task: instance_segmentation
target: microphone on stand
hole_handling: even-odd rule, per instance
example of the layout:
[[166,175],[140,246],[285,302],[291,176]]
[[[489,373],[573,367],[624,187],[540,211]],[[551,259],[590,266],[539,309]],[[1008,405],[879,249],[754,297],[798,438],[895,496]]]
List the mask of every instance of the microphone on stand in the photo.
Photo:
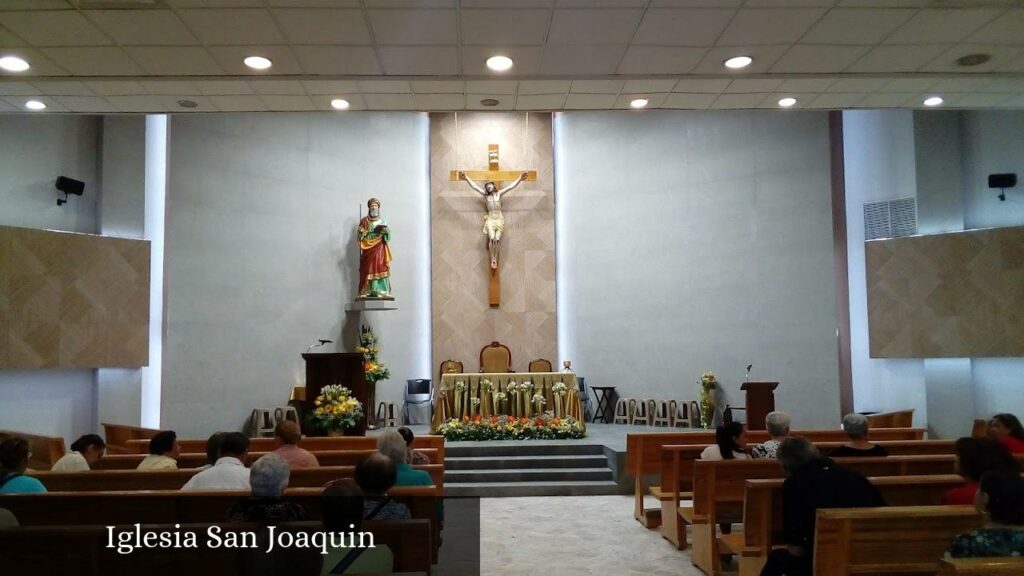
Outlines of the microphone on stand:
[[745,382],[749,382],[749,377],[752,366],[752,364],[748,364],[746,368]]
[[314,348],[322,347],[327,344],[333,343],[333,340],[322,339],[318,339],[318,343],[311,345],[307,348],[307,353]]

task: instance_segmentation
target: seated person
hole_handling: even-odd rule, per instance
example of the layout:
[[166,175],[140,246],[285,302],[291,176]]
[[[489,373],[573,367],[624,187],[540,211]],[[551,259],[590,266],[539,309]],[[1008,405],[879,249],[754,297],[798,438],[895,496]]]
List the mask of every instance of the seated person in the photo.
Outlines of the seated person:
[[250,481],[252,496],[234,505],[227,514],[227,520],[239,522],[264,522],[273,523],[306,520],[306,513],[302,506],[295,503],[283,501],[282,496],[288,484],[290,473],[289,464],[281,457],[272,453],[260,457],[250,468]]
[[1019,420],[1014,414],[1002,413],[994,415],[989,424],[989,436],[1006,445],[1013,454],[1024,454],[1024,428]]
[[746,444],[746,436],[743,424],[735,421],[722,424],[716,428],[716,444],[708,446],[700,455],[700,460],[718,460],[747,459],[751,457]]
[[249,438],[244,434],[237,432],[230,432],[223,435],[220,446],[219,457],[213,466],[197,473],[182,487],[182,491],[217,490],[250,490],[250,471],[243,465],[249,449]]
[[989,471],[982,476],[979,486],[976,508],[985,518],[985,527],[955,537],[947,551],[947,556],[953,558],[1004,557],[1024,557],[1024,481],[1019,472],[1007,470]]
[[998,470],[1007,470],[1019,472],[1017,463],[1007,447],[1003,444],[993,439],[964,437],[957,440],[955,444],[955,461],[956,473],[965,479],[966,483],[960,487],[949,490],[942,496],[941,505],[974,505],[978,486],[982,476],[989,471]]
[[0,494],[33,493],[42,493],[48,491],[38,479],[24,475],[30,456],[29,444],[26,439],[19,437],[11,437],[0,442]]
[[413,431],[407,427],[401,427],[397,429],[398,433],[402,436],[406,443],[408,453],[408,457],[406,461],[413,465],[429,465],[431,462],[428,456],[412,449],[415,438]]
[[409,452],[405,439],[399,432],[393,429],[387,429],[378,437],[378,452],[392,459],[396,463],[397,477],[394,486],[433,486],[433,481],[428,472],[412,468],[408,462]]
[[395,462],[389,457],[377,452],[365,458],[357,464],[354,474],[356,483],[364,495],[364,519],[383,520],[403,520],[411,518],[411,512],[405,504],[393,501],[388,497],[387,493],[395,484],[397,476],[397,468]]
[[782,442],[776,456],[788,477],[784,482],[782,492],[783,516],[783,531],[786,548],[771,552],[760,576],[811,576],[813,567],[813,549],[817,509],[825,508],[847,508],[884,506],[885,502],[878,490],[861,475],[834,465],[829,459],[821,457],[817,450],[806,438],[792,437]]
[[[325,529],[330,532],[359,533],[363,521],[364,501],[363,494],[353,480],[347,478],[332,482],[324,489],[321,501],[322,521]],[[385,545],[381,544],[370,548],[332,548],[324,558],[321,575],[336,574],[389,574],[393,572],[394,559],[391,550]]]
[[177,470],[177,459],[180,454],[180,449],[175,432],[171,431],[161,431],[156,434],[150,439],[149,446],[149,455],[138,465],[137,470],[144,471]]
[[201,471],[213,467],[219,457],[220,447],[223,437],[227,432],[214,432],[208,439],[206,445],[207,464],[206,464],[196,469]]
[[0,529],[15,528],[19,526],[17,519],[12,512],[6,509],[0,508]]
[[860,457],[883,457],[888,456],[888,452],[881,446],[868,441],[869,425],[867,417],[861,414],[852,413],[845,416],[842,421],[842,427],[851,440],[833,451],[828,455],[833,458]]
[[51,468],[51,472],[79,472],[91,470],[91,465],[101,458],[105,451],[105,443],[102,437],[95,434],[89,434],[79,437],[70,447],[71,451],[60,458]]
[[753,458],[776,458],[777,450],[782,441],[789,437],[790,431],[791,418],[787,413],[779,411],[773,411],[766,415],[765,422],[766,426],[766,430],[770,437],[770,439],[760,444],[754,446],[751,451]]
[[299,428],[295,422],[288,420],[283,420],[276,425],[274,431],[275,443],[278,447],[272,452],[285,460],[288,464],[290,469],[296,469],[318,467],[319,464],[314,454],[298,446],[301,436]]

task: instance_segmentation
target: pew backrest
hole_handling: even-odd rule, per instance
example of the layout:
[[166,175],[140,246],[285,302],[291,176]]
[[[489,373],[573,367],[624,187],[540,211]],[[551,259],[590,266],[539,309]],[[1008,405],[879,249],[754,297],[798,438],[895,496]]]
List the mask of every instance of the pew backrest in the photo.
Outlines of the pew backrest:
[[[164,490],[178,490],[193,476],[200,471],[196,469],[180,469],[165,471],[108,470],[95,470],[87,472],[38,472],[33,474],[49,491],[72,492]],[[354,466],[324,466],[290,471],[289,486],[297,488],[310,488],[321,487],[333,480],[340,478],[351,478],[354,474]],[[444,468],[439,465],[413,466],[429,473],[438,492],[443,494]]]
[[[377,446],[377,438],[370,436],[320,437],[306,437],[300,439],[299,446],[309,451],[314,452],[333,450],[375,450]],[[414,439],[413,449],[436,449],[440,462],[444,457],[444,437],[437,435],[419,435]],[[182,454],[206,454],[206,439],[179,439],[178,443]],[[274,450],[278,447],[274,438],[250,438],[250,452],[269,452]],[[126,445],[130,453],[141,454],[147,454],[149,450],[148,440],[136,440],[127,440]]]
[[32,470],[49,470],[65,453],[65,445],[63,437],[52,437],[7,430],[0,430],[0,441],[13,437],[22,437],[28,441],[31,454],[29,459],[28,468]]
[[[320,466],[354,466],[365,457],[375,452],[375,450],[326,450],[312,453],[316,456]],[[134,470],[146,456],[141,454],[108,454],[92,465],[93,470]],[[205,454],[187,453],[180,455],[177,461],[179,469],[186,469],[202,467],[207,464],[207,458]],[[443,465],[443,461],[439,460],[438,449],[420,449],[419,451],[429,458],[432,464]],[[267,453],[262,452],[248,452],[245,464],[248,466]]]
[[106,450],[108,454],[121,454],[130,453],[131,448],[126,444],[131,440],[141,440],[146,442],[148,452],[148,440],[160,432],[160,430],[135,426],[109,423],[102,423],[106,445]]
[[818,511],[815,530],[814,575],[819,576],[846,576],[851,573],[894,574],[920,573],[935,574],[941,558],[954,536],[982,526],[983,519],[973,506],[892,506],[883,508],[827,509]]
[[944,559],[940,561],[939,576],[1018,576],[1024,573],[1024,558],[1014,557],[995,557],[991,558],[951,559]]
[[894,428],[909,428],[913,426],[913,419],[914,409],[896,411],[883,412],[867,415],[869,429]]

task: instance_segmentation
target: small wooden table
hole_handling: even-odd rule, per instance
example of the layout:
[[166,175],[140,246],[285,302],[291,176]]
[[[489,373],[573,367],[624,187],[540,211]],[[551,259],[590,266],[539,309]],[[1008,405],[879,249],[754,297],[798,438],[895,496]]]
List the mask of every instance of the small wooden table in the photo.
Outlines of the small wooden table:
[[597,403],[592,421],[594,424],[600,416],[603,423],[611,423],[613,419],[611,399],[614,396],[615,386],[609,386],[601,387],[597,386],[590,386],[594,393]]

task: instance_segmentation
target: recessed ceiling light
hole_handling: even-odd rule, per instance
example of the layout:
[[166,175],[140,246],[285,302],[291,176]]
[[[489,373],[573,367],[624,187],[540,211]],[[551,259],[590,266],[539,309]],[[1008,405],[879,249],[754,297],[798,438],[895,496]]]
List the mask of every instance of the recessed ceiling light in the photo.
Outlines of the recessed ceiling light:
[[486,64],[489,69],[500,72],[510,70],[513,66],[513,62],[511,58],[501,55],[493,56],[487,59]]
[[739,69],[744,68],[748,66],[752,63],[753,59],[747,56],[738,56],[729,59],[725,61],[724,65],[728,68],[733,69]]
[[500,104],[499,100],[491,98],[481,99],[480,104],[484,106],[491,107],[496,106]]
[[30,110],[37,111],[44,110],[47,106],[43,102],[36,100],[30,100],[25,103],[25,108]]
[[0,69],[12,72],[21,72],[29,69],[31,67],[26,60],[16,56],[4,56],[0,58]]
[[198,103],[192,100],[182,99],[177,101],[178,105],[183,108],[193,109],[198,107]]
[[794,106],[798,101],[794,98],[790,97],[786,97],[779,100],[778,102],[778,106],[786,108]]
[[639,98],[633,99],[630,103],[631,108],[643,108],[647,106],[649,102],[649,100],[645,98]]
[[260,70],[269,69],[272,65],[272,61],[266,57],[258,56],[249,56],[244,59],[245,65],[253,69]]
[[944,100],[941,96],[931,96],[925,99],[923,102],[924,105],[930,107],[935,107],[943,104]]
[[350,104],[348,100],[339,98],[331,100],[331,106],[335,109],[340,110],[344,110],[350,108]]
[[991,54],[981,53],[964,55],[956,60],[956,64],[963,67],[977,66],[988,62],[991,58]]

